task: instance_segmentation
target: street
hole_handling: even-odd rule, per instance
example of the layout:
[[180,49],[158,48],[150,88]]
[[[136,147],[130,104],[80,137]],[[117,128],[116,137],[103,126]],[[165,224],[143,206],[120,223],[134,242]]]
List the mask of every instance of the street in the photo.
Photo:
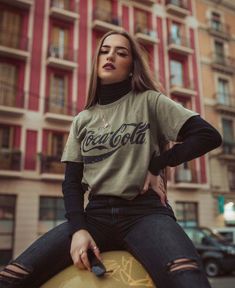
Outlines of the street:
[[212,286],[212,288],[234,288],[235,286],[235,275],[228,275],[230,276],[223,277],[209,278],[209,280]]

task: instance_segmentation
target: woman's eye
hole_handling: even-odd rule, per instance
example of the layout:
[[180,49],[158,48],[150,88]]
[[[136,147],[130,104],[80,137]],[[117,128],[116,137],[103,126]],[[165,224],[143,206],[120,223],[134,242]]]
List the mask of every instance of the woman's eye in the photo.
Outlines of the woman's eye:
[[122,57],[126,57],[127,55],[127,54],[122,52],[118,52],[117,54]]
[[98,53],[101,54],[107,54],[109,52],[106,50],[102,50]]

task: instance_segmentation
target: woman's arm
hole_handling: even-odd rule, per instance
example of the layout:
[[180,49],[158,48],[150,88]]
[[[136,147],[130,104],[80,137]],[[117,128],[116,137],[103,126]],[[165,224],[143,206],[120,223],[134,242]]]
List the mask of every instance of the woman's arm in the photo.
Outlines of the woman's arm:
[[64,180],[62,184],[62,189],[64,197],[64,201],[66,213],[65,215],[68,220],[71,236],[75,232],[81,229],[86,229],[86,221],[84,215],[84,192],[82,187],[83,167],[83,162],[66,162],[65,172],[65,176]]
[[150,162],[149,171],[154,175],[159,175],[161,170],[168,166],[173,167],[201,156],[210,151],[216,148],[221,145],[222,141],[221,136],[216,129],[207,122],[197,115],[192,117],[187,120],[181,128],[178,134],[177,141],[178,141],[183,143],[176,144],[171,148],[158,156],[153,156]]

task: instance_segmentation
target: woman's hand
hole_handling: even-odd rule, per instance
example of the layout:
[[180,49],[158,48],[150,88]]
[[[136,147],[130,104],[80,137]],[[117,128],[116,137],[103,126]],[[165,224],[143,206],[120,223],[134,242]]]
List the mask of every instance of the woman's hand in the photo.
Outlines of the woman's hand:
[[166,192],[163,179],[160,175],[156,176],[154,175],[149,171],[148,171],[145,181],[143,189],[141,192],[141,194],[143,194],[147,192],[149,188],[151,188],[157,193],[160,198],[161,202],[164,206],[167,206],[167,199]]
[[87,269],[91,272],[91,267],[88,259],[87,252],[88,249],[92,249],[97,258],[101,261],[100,251],[99,250],[95,242],[87,230],[85,230],[81,229],[73,234],[72,239],[70,251],[70,255],[71,255],[74,265],[78,267],[80,269]]

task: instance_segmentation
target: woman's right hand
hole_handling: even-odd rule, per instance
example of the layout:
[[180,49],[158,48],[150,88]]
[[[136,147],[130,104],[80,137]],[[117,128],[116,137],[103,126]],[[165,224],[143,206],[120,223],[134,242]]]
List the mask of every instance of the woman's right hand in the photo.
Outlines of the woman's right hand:
[[101,261],[100,251],[99,250],[95,242],[92,237],[87,230],[81,229],[73,234],[72,239],[70,251],[70,254],[72,258],[74,265],[78,267],[80,269],[87,269],[91,272],[91,267],[88,259],[87,252],[88,249],[92,249],[97,258]]

